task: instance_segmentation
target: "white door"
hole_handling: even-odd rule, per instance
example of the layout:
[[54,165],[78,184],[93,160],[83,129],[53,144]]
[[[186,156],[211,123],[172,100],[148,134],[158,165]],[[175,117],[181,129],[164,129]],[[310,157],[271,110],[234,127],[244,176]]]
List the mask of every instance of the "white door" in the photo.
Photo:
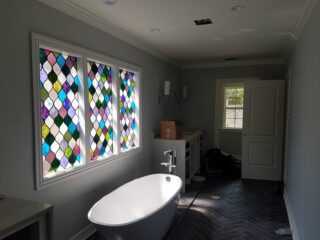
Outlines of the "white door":
[[242,178],[257,179],[280,181],[282,176],[283,141],[284,110],[285,88],[285,84],[284,80],[261,80],[259,81],[247,81],[244,85],[244,112],[243,127],[242,150]]

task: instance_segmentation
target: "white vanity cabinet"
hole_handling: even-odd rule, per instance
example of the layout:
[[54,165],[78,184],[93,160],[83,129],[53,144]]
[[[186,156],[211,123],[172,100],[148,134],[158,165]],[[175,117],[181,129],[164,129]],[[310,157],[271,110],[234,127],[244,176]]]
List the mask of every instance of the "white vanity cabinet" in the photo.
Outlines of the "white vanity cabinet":
[[153,151],[152,155],[153,161],[153,168],[156,173],[168,173],[168,168],[160,164],[163,162],[168,162],[168,156],[164,156],[164,151],[169,150],[173,150],[176,154],[176,161],[175,163],[176,167],[173,171],[173,173],[181,178],[183,182],[182,192],[185,192],[185,185],[190,183],[192,178],[195,173],[199,172],[200,168],[200,164],[201,152],[203,144],[203,131],[196,131],[191,134],[185,135],[182,139],[176,140],[169,140],[157,138],[153,138]]
[[53,207],[51,204],[41,203],[20,199],[8,196],[5,196],[0,199],[0,239],[7,240],[53,240],[53,217],[52,213],[53,211]]

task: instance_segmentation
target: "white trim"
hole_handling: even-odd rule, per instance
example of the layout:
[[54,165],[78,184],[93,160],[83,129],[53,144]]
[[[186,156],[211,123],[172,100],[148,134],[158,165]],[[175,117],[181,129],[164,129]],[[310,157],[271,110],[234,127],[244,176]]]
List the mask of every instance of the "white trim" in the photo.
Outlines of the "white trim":
[[216,83],[215,104],[215,108],[214,113],[215,111],[214,122],[214,147],[216,148],[220,148],[220,131],[221,129],[229,131],[243,131],[240,129],[230,129],[222,128],[223,119],[222,121],[223,111],[222,105],[223,103],[222,99],[223,95],[223,86],[227,84],[238,83],[243,83],[247,80],[259,80],[262,78],[258,77],[250,77],[246,78],[241,78],[221,79],[216,79]]
[[[85,119],[84,123],[82,123],[86,126],[84,127],[85,129],[84,136],[82,136],[85,147],[83,152],[85,157],[86,164],[90,163],[90,131],[89,131],[91,123],[89,116],[89,111],[90,105],[89,101],[85,100],[82,101],[82,102],[84,106],[83,107],[84,111],[80,111],[80,117],[82,113],[82,118]],[[88,88],[88,83],[87,79],[84,79],[83,82],[83,95],[80,97],[83,97],[83,99],[85,95],[87,99],[87,96],[85,93],[88,93],[89,89]],[[86,78],[88,74],[87,61],[91,59],[86,58],[85,61],[83,61],[82,65],[83,77],[86,72],[86,76],[85,74]]]
[[[115,112],[115,121],[114,128],[115,126],[114,137],[117,139],[121,138],[120,137],[120,133],[119,135],[120,129],[120,123],[119,118],[120,120],[120,114],[118,110],[119,106],[119,98],[118,100],[119,94],[119,84],[114,84],[113,87],[113,95],[115,103],[114,105],[113,103],[113,112]],[[118,141],[113,144],[115,145],[114,148],[115,152],[118,153],[120,152],[120,141]],[[114,68],[114,73],[118,74],[119,72],[119,68],[120,67],[116,66]]]
[[71,240],[86,240],[91,236],[97,231],[93,224],[90,224],[77,233],[70,238],[68,239]]
[[290,67],[287,72],[286,81],[286,103],[285,122],[284,142],[284,153],[283,160],[284,158],[283,165],[283,180],[285,184],[286,182],[287,170],[286,165],[287,167],[288,158],[289,138],[289,129],[291,113],[291,105],[292,87],[291,89],[292,83],[292,70]]
[[39,51],[38,44],[32,34],[32,63],[33,93],[32,91],[33,97],[33,111],[34,117],[33,115],[34,121],[34,138],[35,160],[35,168],[36,166],[35,177],[36,189],[39,189],[41,182],[43,174],[42,170],[43,170],[39,160],[42,159],[42,155],[40,159],[39,153],[41,152],[42,143],[41,140],[41,132],[39,126],[41,125],[39,121],[39,117],[36,118],[35,116],[40,116],[39,97],[40,88],[39,87],[39,66],[38,61]]
[[284,193],[283,196],[287,212],[290,226],[292,234],[292,236],[293,240],[299,240],[299,236],[297,227],[296,226],[292,209],[288,196],[286,189],[284,189]]
[[186,64],[181,66],[183,70],[184,69],[196,69],[207,68],[224,67],[228,67],[247,66],[268,65],[283,64],[285,64],[285,62],[283,58],[275,58],[271,59],[258,59],[248,60],[228,61],[218,61],[202,63]]
[[305,26],[308,20],[312,13],[318,2],[318,0],[306,0],[302,2],[304,3],[300,11],[300,13],[297,19],[293,33],[289,34],[291,37],[288,42],[286,51],[285,52],[285,57],[288,57],[292,51],[294,49],[295,45],[304,29]]
[[238,133],[241,133],[242,131],[242,129],[236,128],[220,128],[219,130],[222,132]]
[[[137,106],[138,112],[136,113],[137,123],[139,125],[138,132],[138,146],[125,152],[120,152],[119,147],[114,155],[109,157],[99,159],[94,161],[90,161],[89,130],[88,112],[89,104],[85,94],[79,100],[79,107],[83,106],[83,110],[79,112],[86,120],[84,126],[80,123],[82,135],[85,135],[81,139],[81,148],[86,151],[81,153],[84,158],[84,164],[60,173],[51,178],[43,178],[42,159],[42,138],[40,116],[40,95],[39,62],[38,58],[39,54],[39,46],[43,46],[55,50],[69,53],[78,58],[79,74],[80,83],[79,92],[84,93],[88,87],[86,81],[87,77],[86,70],[86,61],[94,59],[100,62],[106,63],[107,65],[112,67],[113,70],[118,70],[119,66],[125,68],[137,74],[137,91],[140,97],[142,95],[141,88],[141,68],[125,62],[79,47],[54,39],[36,33],[32,33],[32,51],[33,73],[34,116],[35,144],[36,190],[39,190],[63,181],[72,176],[114,160],[126,158],[141,152],[142,146],[141,123],[142,119],[141,108],[142,99],[138,99]],[[119,110],[118,112],[119,103],[116,97],[114,103],[114,109],[116,118],[114,121],[119,122]],[[118,72],[113,72],[113,80],[117,85],[119,79]],[[115,132],[114,144],[120,143],[120,138],[119,134]],[[118,126],[114,131],[118,131],[120,126]],[[117,97],[119,93],[117,92]]]
[[93,13],[73,2],[66,0],[54,0],[56,1],[48,0],[37,0],[37,1],[47,5],[79,20],[94,27],[95,28],[107,33],[121,40],[150,54],[163,60],[168,62],[177,67],[178,67],[178,64],[170,59],[169,57],[160,52],[156,50],[151,46],[143,40],[127,32]]

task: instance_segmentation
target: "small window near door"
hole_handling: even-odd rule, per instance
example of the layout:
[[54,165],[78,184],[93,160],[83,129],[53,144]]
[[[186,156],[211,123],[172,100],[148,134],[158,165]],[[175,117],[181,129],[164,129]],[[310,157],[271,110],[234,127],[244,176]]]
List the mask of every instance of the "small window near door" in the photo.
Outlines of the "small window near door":
[[244,93],[244,89],[243,85],[237,84],[238,85],[230,86],[225,86],[223,90],[224,94],[224,110],[223,117],[224,115],[223,127],[229,129],[242,129],[243,123],[243,105]]

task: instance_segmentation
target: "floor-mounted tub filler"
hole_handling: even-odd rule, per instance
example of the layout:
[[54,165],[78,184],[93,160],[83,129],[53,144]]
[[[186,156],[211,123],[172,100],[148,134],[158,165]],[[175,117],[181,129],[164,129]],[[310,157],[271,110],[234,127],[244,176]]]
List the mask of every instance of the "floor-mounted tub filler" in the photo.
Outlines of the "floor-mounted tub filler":
[[168,230],[173,219],[180,195],[180,191],[182,186],[182,181],[179,177],[167,174],[152,174],[136,179],[121,186],[98,201],[91,209],[88,214],[88,218],[96,227],[101,235],[107,240],[161,240]]

